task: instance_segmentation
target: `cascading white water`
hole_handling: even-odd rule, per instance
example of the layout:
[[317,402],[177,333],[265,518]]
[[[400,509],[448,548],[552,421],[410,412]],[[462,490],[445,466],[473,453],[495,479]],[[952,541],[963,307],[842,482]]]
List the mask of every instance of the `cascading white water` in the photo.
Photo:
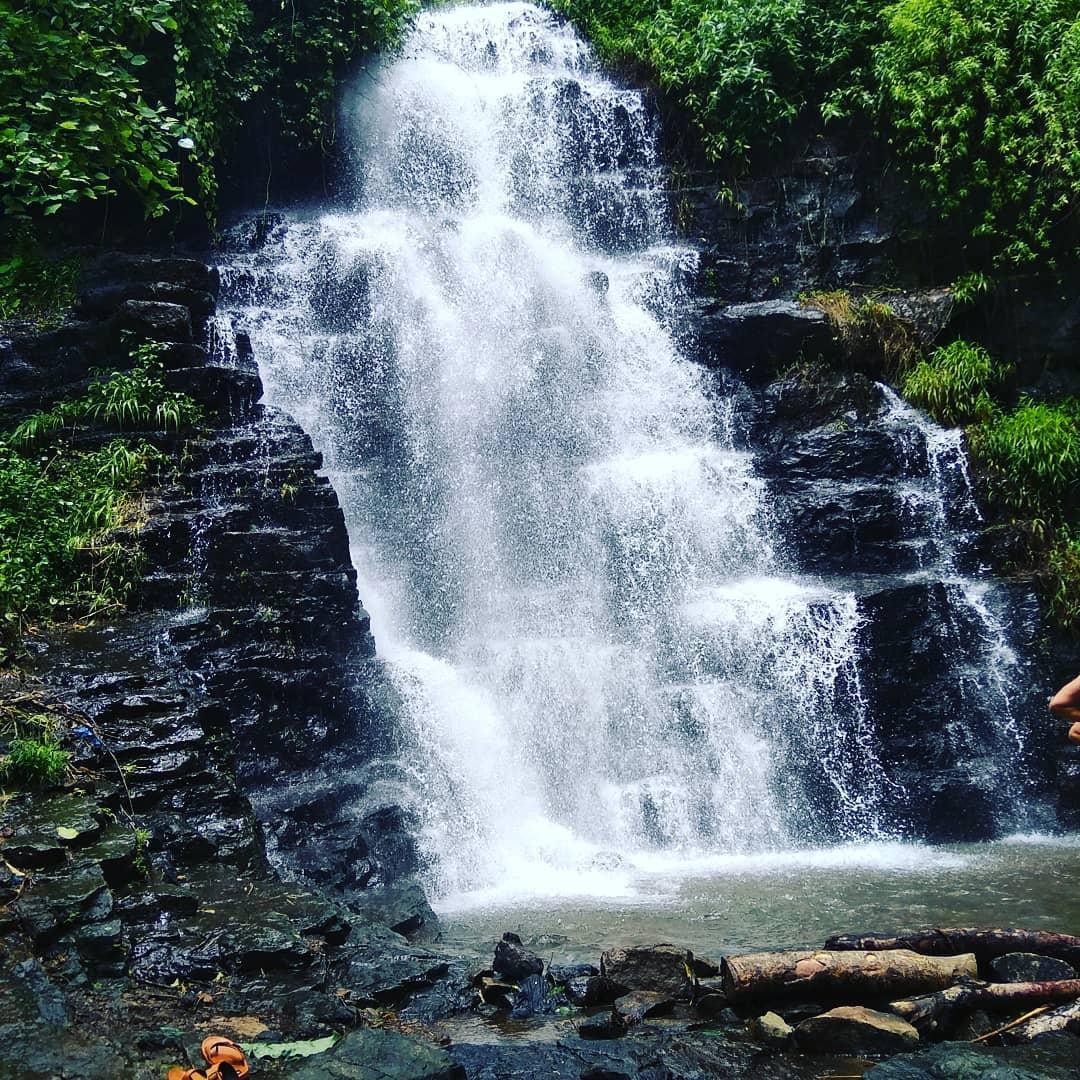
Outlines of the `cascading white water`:
[[435,901],[498,883],[508,893],[610,890],[610,868],[665,849],[686,858],[879,835],[882,802],[897,793],[879,763],[863,700],[858,649],[861,614],[854,593],[785,572],[773,542],[762,483],[732,437],[734,398],[680,353],[671,329],[684,273],[696,256],[672,237],[657,156],[655,123],[641,95],[611,83],[573,32],[547,12],[522,2],[424,12],[401,55],[356,91],[348,111],[363,163],[352,208],[289,218],[264,254],[231,273],[236,318],[252,335],[269,399],[294,413],[322,449],[347,517],[363,597],[381,655],[401,696],[401,743],[394,771],[407,775]]

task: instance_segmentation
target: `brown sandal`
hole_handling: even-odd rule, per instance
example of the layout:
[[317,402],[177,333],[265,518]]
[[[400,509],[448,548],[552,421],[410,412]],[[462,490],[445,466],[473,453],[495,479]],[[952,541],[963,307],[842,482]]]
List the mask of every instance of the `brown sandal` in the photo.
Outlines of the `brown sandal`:
[[[250,1068],[243,1050],[237,1043],[223,1036],[209,1036],[202,1042],[201,1051],[209,1067],[206,1073],[206,1080],[231,1080],[235,1077],[241,1080],[249,1075]],[[190,1080],[200,1080],[197,1076]]]

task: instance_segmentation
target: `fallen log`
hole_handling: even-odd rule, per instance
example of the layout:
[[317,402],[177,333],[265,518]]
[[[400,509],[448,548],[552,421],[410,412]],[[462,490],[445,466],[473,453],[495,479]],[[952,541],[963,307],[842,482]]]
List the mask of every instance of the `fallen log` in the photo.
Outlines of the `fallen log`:
[[1064,1031],[1080,1032],[1080,1001],[1075,1001],[1052,1011],[1044,1013],[1011,1030],[1008,1034],[1009,1039],[1024,1042],[1029,1042],[1041,1036]]
[[731,1003],[759,999],[822,999],[840,997],[855,1001],[888,999],[898,994],[926,993],[942,989],[962,978],[975,978],[978,973],[974,954],[946,957],[925,956],[909,950],[873,951],[868,952],[808,950],[750,954],[725,957],[720,968],[725,993]]
[[1068,1002],[1080,999],[1080,979],[1058,981],[1003,984],[968,982],[916,998],[893,1001],[889,1006],[889,1010],[917,1027],[947,1021],[955,1011]]
[[896,934],[834,935],[825,942],[825,949],[832,951],[866,951],[906,949],[925,955],[952,955],[973,952],[981,962],[1012,952],[1026,952],[1059,958],[1075,965],[1080,965],[1080,937],[1046,931],[1029,931],[1011,928],[935,928],[901,932]]

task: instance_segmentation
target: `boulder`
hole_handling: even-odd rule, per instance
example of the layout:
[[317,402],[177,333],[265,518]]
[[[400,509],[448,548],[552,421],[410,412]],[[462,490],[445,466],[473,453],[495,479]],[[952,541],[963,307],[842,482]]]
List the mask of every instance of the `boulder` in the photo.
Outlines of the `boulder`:
[[519,936],[507,931],[503,936],[501,941],[497,943],[494,956],[493,967],[495,974],[511,982],[521,982],[531,976],[543,973],[544,965],[542,960],[524,948]]
[[670,995],[653,991],[638,990],[617,998],[613,1005],[614,1013],[625,1027],[638,1023],[649,1017],[663,1015],[671,1012],[675,1003]]
[[752,1019],[747,1026],[750,1034],[757,1041],[768,1044],[777,1045],[787,1043],[794,1030],[782,1017],[773,1012],[768,1012],[763,1015]]
[[288,1071],[293,1080],[465,1080],[465,1070],[441,1048],[392,1031],[370,1028],[351,1032],[330,1050],[304,1059],[302,1064]]
[[605,977],[597,975],[586,977],[574,977],[566,983],[566,993],[568,998],[572,1003],[584,1007],[589,1007],[612,1004],[623,990]]
[[801,1049],[817,1052],[862,1055],[890,1055],[913,1049],[919,1043],[919,1033],[914,1027],[897,1016],[860,1006],[842,1006],[820,1015],[803,1021],[794,1028],[794,1038]]
[[1046,1038],[1030,1046],[994,1047],[963,1042],[946,1042],[912,1053],[905,1054],[873,1067],[864,1074],[866,1080],[978,1080],[1075,1080],[1077,1043],[1075,1036],[1061,1035]]
[[91,261],[84,269],[82,282],[84,289],[88,289],[125,283],[167,283],[217,296],[220,285],[220,273],[218,269],[197,260],[178,257],[160,257],[113,252],[108,252]]
[[619,1038],[626,1034],[626,1027],[613,1012],[603,1012],[590,1017],[578,1025],[578,1033],[584,1039],[592,1039],[603,1040]]
[[350,895],[350,906],[361,912],[367,917],[384,924],[392,930],[413,942],[430,942],[438,937],[438,921],[420,884],[414,880],[406,880],[399,883],[364,890]]
[[997,957],[990,962],[989,967],[993,981],[1009,983],[1034,982],[1077,979],[1077,970],[1064,960],[1032,953],[1016,952]]
[[141,339],[153,341],[188,343],[192,341],[192,325],[191,314],[187,308],[177,304],[157,301],[127,300],[119,305],[113,317],[112,324],[114,331],[118,334],[130,333]]
[[767,300],[750,303],[730,304],[703,316],[700,322],[700,340],[707,363],[734,369],[755,381],[768,381],[779,370],[799,359],[829,358],[838,354],[834,332],[824,312],[790,300]]
[[565,985],[576,979],[586,979],[599,975],[599,969],[592,964],[575,964],[565,965],[551,964],[548,968],[548,979],[556,985]]
[[693,953],[669,944],[661,944],[649,947],[609,950],[601,955],[601,973],[608,981],[625,990],[646,990],[667,994],[675,999],[689,1000],[693,992]]

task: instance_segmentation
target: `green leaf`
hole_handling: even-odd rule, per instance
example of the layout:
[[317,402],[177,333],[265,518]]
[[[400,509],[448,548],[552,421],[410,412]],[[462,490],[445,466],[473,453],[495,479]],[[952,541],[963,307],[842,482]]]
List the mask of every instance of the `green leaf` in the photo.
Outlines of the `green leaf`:
[[309,1057],[332,1049],[341,1038],[337,1034],[321,1038],[277,1043],[253,1043],[248,1045],[248,1055],[255,1059],[276,1059],[290,1057]]

